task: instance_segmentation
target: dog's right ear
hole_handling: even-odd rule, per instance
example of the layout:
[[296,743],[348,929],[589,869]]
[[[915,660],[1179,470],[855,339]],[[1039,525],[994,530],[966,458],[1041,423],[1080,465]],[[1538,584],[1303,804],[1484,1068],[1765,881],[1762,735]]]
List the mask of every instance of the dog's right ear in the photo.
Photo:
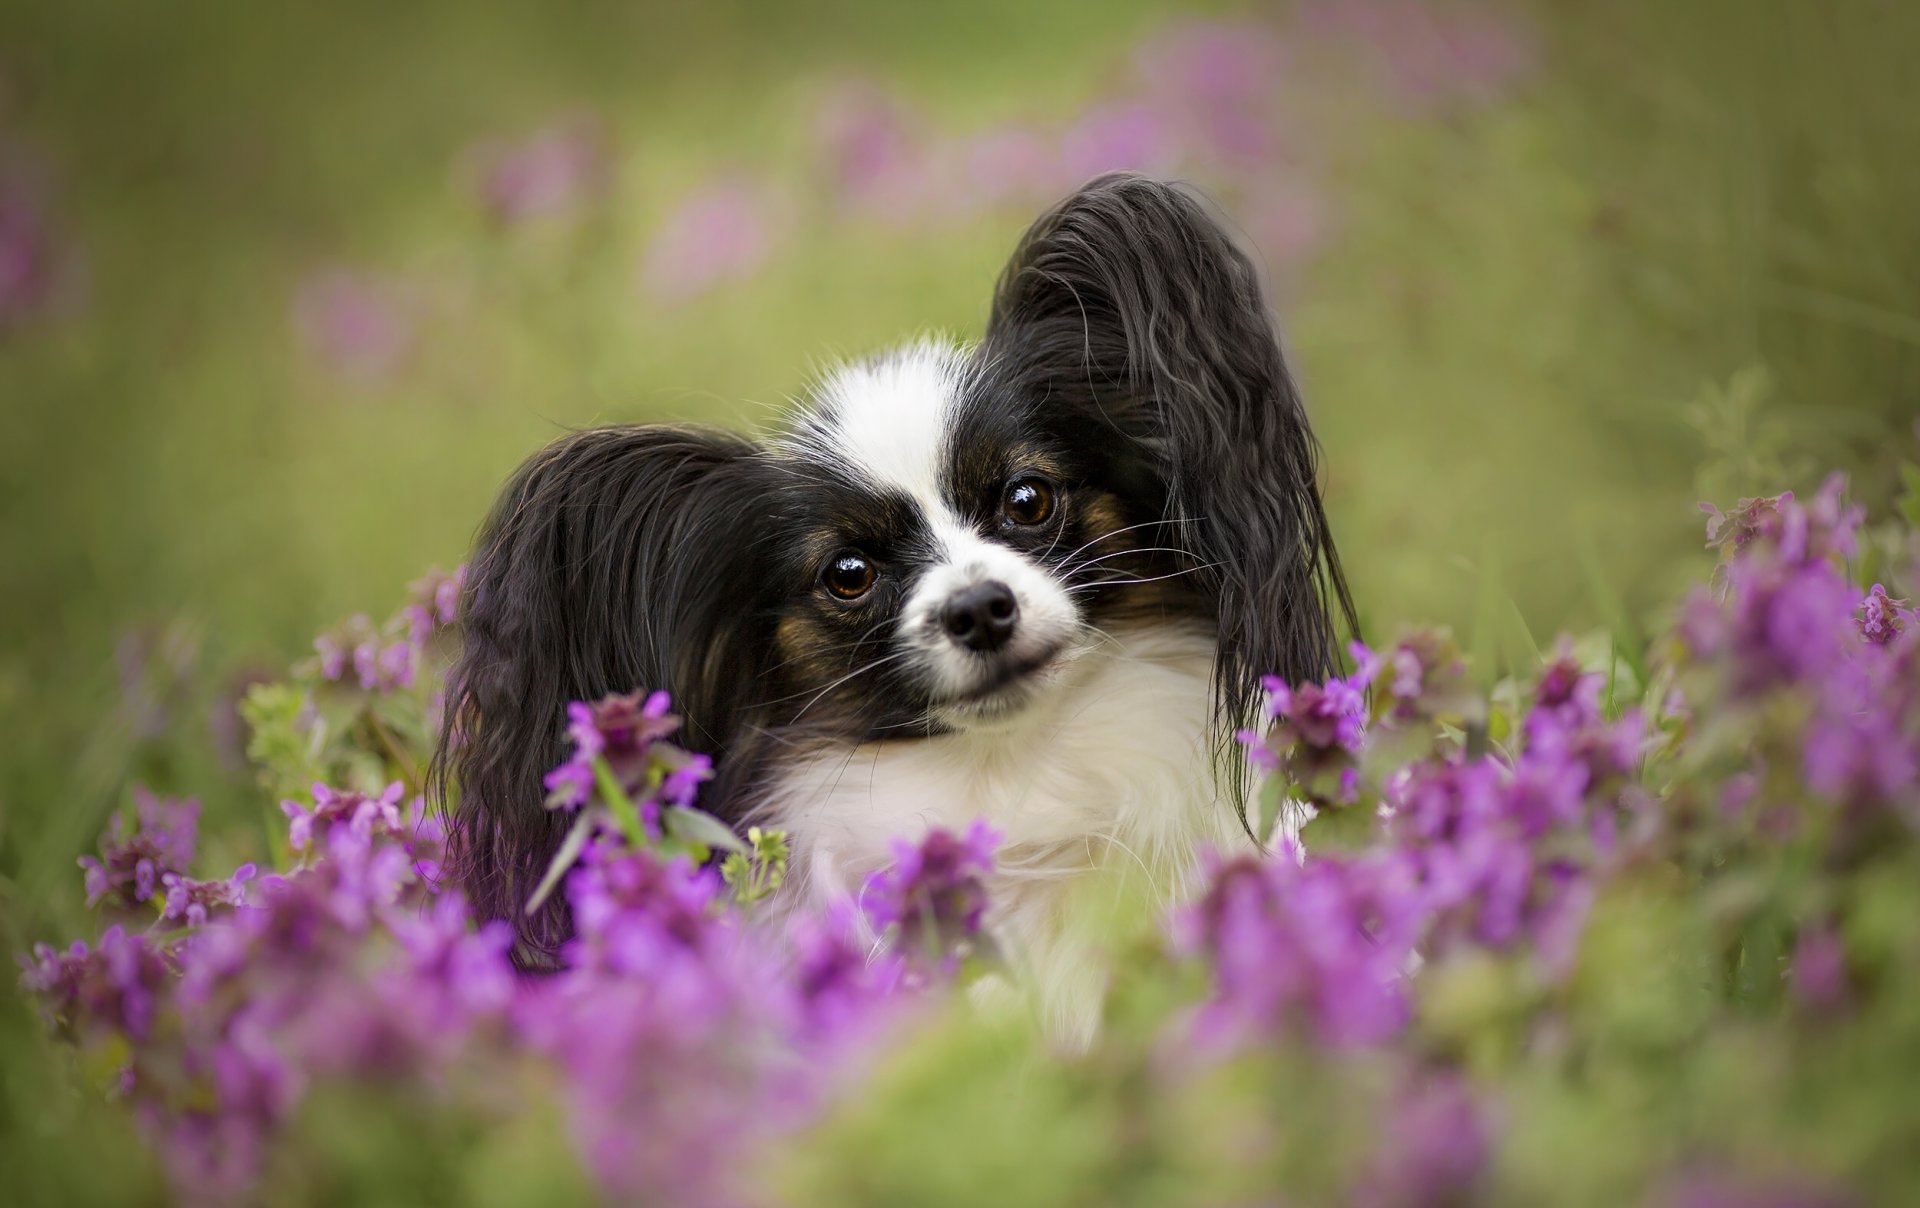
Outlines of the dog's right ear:
[[430,781],[433,799],[449,814],[451,871],[479,917],[513,919],[523,956],[550,953],[568,930],[562,903],[529,920],[522,908],[558,847],[569,819],[545,808],[544,774],[564,761],[565,706],[621,691],[667,689],[685,725],[676,741],[718,757],[756,679],[750,618],[755,615],[754,541],[765,524],[765,467],[753,442],[718,430],[671,426],[621,426],[580,431],[557,441],[524,464],[506,487],[476,542],[461,602],[462,650],[448,678],[444,721]]

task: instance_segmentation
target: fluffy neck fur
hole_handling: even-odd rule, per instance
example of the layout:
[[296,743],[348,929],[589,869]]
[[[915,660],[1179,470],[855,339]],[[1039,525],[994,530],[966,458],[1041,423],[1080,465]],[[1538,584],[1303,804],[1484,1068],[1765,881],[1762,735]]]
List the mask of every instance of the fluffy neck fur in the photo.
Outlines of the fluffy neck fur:
[[1096,1030],[1105,983],[1098,940],[1117,920],[1112,916],[1143,898],[1155,906],[1184,893],[1204,849],[1230,850],[1249,843],[1231,803],[1217,789],[1208,725],[1214,640],[1197,627],[1156,625],[1123,630],[1078,663],[1055,693],[1012,727],[899,742],[824,745],[778,768],[757,817],[787,830],[794,850],[785,901],[792,908],[857,898],[869,875],[889,864],[893,838],[913,839],[938,826],[957,831],[983,817],[1003,835],[987,925],[1050,1034],[1071,1047],[1085,1044]]

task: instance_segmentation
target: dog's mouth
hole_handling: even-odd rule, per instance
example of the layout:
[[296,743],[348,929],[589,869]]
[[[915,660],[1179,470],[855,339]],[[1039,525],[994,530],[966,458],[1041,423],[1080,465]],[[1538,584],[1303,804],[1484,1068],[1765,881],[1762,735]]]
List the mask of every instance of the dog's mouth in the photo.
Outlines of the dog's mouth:
[[1029,677],[1048,669],[1065,654],[1066,644],[1060,641],[1033,655],[1021,658],[1002,660],[982,683],[949,700],[947,704],[968,704],[991,699],[1004,693],[1008,688],[1016,686]]
[[992,719],[1012,713],[1023,707],[1038,689],[1058,678],[1079,653],[1071,643],[1061,639],[1031,654],[999,660],[978,683],[939,702],[937,711],[954,720],[977,721]]

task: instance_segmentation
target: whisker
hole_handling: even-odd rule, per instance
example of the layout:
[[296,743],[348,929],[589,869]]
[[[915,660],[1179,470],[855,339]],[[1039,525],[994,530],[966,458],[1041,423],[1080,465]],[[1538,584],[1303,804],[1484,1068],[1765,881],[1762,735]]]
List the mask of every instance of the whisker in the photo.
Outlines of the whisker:
[[832,682],[822,689],[797,712],[789,724],[797,723],[811,707],[835,688],[861,675],[887,664],[906,657],[914,652],[909,650],[895,652],[874,661]]
[[1187,557],[1193,556],[1190,551],[1174,547],[1134,547],[1095,556],[1063,569],[1062,574],[1070,575],[1095,565],[1117,558],[1133,555],[1141,555],[1155,553],[1164,553]]
[[1194,523],[1203,518],[1168,518],[1145,522],[1112,530],[1095,537],[1076,549],[1068,553],[1063,560],[1070,560],[1079,553],[1101,542],[1128,532],[1136,531],[1143,528],[1174,524]]

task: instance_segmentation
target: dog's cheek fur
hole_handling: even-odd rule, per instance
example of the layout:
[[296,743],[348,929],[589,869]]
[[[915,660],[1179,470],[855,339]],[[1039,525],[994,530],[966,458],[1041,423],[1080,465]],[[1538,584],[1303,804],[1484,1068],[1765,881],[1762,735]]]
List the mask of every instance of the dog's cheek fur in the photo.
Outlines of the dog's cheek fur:
[[523,956],[549,954],[570,929],[562,902],[529,919],[520,908],[559,844],[567,818],[543,807],[545,774],[566,759],[565,710],[570,701],[592,701],[611,693],[665,688],[685,722],[678,741],[721,762],[722,776],[707,799],[724,812],[728,809],[728,753],[737,732],[756,723],[752,700],[771,642],[760,623],[766,476],[757,446],[738,436],[706,429],[628,426],[575,432],[528,460],[503,492],[476,545],[461,605],[462,652],[449,674],[446,719],[430,777],[430,796],[452,815],[452,870],[481,916],[514,919]]

